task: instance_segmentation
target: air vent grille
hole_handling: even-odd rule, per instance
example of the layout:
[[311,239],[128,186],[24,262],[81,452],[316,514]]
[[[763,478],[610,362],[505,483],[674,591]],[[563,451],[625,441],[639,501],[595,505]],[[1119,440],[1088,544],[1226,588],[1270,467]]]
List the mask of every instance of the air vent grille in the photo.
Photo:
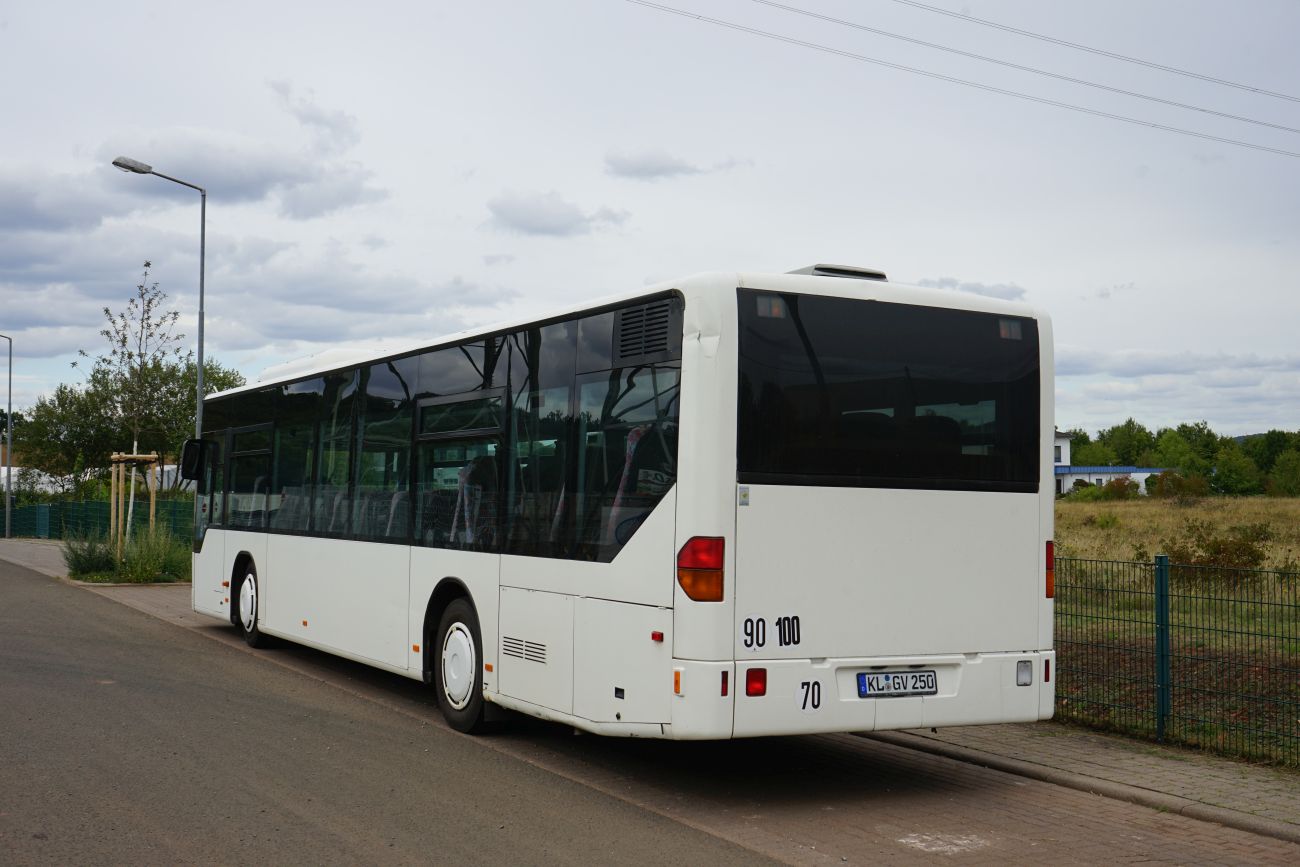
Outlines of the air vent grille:
[[546,645],[539,643],[511,637],[503,637],[502,644],[502,654],[522,660],[546,664]]
[[670,347],[671,299],[665,299],[622,311],[620,318],[617,339],[617,356],[624,358],[667,352]]

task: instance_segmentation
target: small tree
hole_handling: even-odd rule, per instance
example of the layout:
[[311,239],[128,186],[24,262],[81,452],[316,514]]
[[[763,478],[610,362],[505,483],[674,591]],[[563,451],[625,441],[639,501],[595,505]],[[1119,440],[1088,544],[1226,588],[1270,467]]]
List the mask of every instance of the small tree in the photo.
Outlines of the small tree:
[[1275,496],[1300,496],[1300,450],[1290,449],[1281,453],[1275,460],[1268,482],[1267,489],[1269,493]]
[[[167,379],[168,369],[179,365],[186,356],[180,345],[184,335],[174,332],[180,312],[164,310],[162,306],[167,295],[149,280],[150,261],[145,261],[141,280],[125,310],[115,314],[106,306],[102,309],[108,324],[100,333],[109,343],[108,354],[97,356],[90,375],[91,388],[106,395],[115,419],[131,436],[131,453],[138,453],[141,432],[149,428],[160,427],[163,415],[161,398]],[[131,475],[131,493],[127,519],[128,535],[133,514],[136,470],[133,465]],[[90,357],[82,350],[82,357]]]
[[[147,428],[159,426],[163,412],[160,398],[167,381],[168,368],[179,364],[187,357],[180,346],[184,335],[174,332],[180,313],[162,309],[166,294],[148,280],[151,262],[145,261],[142,278],[125,310],[115,314],[106,306],[102,311],[109,325],[99,332],[109,343],[108,353],[97,357],[90,376],[92,386],[107,394],[116,417],[131,434],[133,452],[137,451],[141,432]],[[79,355],[89,357],[83,349]]]

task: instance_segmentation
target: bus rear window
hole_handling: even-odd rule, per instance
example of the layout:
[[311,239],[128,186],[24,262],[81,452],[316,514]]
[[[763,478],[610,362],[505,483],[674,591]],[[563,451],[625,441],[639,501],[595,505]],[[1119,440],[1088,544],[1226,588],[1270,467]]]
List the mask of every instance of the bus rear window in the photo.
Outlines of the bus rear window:
[[1037,492],[1039,467],[1039,347],[1037,323],[1028,318],[914,305],[739,289],[739,335],[738,475],[741,483]]

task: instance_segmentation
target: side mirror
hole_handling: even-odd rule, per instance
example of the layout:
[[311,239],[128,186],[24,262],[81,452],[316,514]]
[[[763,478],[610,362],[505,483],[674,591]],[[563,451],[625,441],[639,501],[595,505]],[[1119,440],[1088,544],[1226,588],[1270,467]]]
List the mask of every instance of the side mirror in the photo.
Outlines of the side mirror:
[[181,452],[180,469],[181,478],[190,481],[198,481],[202,479],[208,454],[211,450],[211,445],[202,440],[190,439],[185,441]]

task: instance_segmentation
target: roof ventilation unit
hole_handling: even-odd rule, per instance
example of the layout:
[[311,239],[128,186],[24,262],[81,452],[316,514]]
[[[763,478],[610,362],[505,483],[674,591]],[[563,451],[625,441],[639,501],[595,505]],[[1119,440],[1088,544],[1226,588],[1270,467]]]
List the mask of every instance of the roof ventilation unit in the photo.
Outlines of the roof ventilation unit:
[[851,266],[828,264],[817,264],[788,272],[792,274],[823,276],[885,281],[888,279],[884,272],[876,269]]

